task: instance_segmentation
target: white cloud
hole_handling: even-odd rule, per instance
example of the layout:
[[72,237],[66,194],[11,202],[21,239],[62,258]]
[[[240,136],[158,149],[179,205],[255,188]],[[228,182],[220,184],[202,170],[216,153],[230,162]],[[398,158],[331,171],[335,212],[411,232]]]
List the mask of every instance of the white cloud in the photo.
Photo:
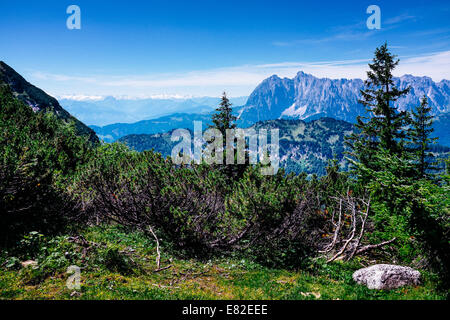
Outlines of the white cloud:
[[112,97],[118,100],[137,100],[152,99],[156,100],[173,99],[177,99],[184,100],[194,98],[199,98],[200,96],[189,95],[171,94],[157,94],[149,95],[145,94],[133,95],[132,96],[128,95],[115,95],[117,94],[109,95],[88,95],[72,94],[68,94],[62,95],[54,94],[53,96],[59,100],[65,99],[69,100],[78,101],[100,101],[105,99],[108,97]]
[[[137,76],[106,76],[102,75],[82,76],[76,76],[53,74],[38,72],[31,75],[41,87],[46,88],[60,96],[66,95],[68,90],[80,93],[71,94],[80,99],[97,99],[101,96],[149,97],[156,96],[164,97],[209,96],[218,96],[224,89],[232,96],[247,96],[262,80],[276,73],[279,77],[294,77],[300,70],[318,77],[339,78],[366,78],[368,60],[353,60],[310,62],[286,62],[257,65],[250,65],[194,71],[185,73],[156,74]],[[450,78],[450,51],[445,51],[414,57],[400,57],[401,61],[394,75],[412,74],[418,76],[429,76],[435,81]]]
[[415,20],[417,19],[416,16],[410,15],[406,13],[403,13],[403,14],[390,18],[386,19],[383,23],[383,24],[390,25],[395,24],[406,21]]
[[348,41],[363,40],[368,38],[376,34],[376,31],[369,31],[365,30],[361,31],[355,30],[344,31],[327,37],[319,38],[310,38],[300,39],[288,41],[276,41],[272,42],[272,45],[281,47],[285,47],[301,45],[310,45],[326,43],[336,41]]
[[72,94],[74,95],[54,95],[57,99],[61,100],[62,99],[72,100],[79,101],[99,101],[104,99],[104,97],[103,96],[95,95],[78,95]]

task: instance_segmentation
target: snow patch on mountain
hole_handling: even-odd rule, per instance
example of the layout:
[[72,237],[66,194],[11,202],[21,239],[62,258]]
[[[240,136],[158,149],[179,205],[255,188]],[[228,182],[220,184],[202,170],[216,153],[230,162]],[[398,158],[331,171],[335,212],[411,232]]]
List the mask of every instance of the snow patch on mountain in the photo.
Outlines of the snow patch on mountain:
[[295,117],[299,118],[305,114],[307,110],[308,105],[305,105],[297,108],[297,107],[296,103],[293,103],[292,106],[282,112],[281,117],[281,118],[284,116],[291,117]]

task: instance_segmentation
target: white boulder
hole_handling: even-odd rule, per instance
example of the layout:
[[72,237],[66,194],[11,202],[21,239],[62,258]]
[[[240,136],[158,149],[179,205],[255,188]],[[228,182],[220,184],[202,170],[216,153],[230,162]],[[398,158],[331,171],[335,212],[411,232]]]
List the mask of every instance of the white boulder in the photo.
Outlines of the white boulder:
[[384,264],[378,264],[369,267],[357,270],[353,275],[353,280],[359,284],[365,285],[370,289],[383,289],[387,290],[409,285],[420,285],[420,272],[409,267],[405,267],[401,266]]

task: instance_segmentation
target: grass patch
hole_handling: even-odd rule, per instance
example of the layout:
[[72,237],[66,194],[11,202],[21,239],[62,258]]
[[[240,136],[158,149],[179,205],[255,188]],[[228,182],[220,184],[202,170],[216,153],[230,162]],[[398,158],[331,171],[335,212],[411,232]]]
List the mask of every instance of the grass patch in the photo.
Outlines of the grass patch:
[[[0,299],[52,299],[111,300],[128,299],[132,300],[183,299],[247,299],[340,300],[356,299],[369,300],[385,300],[445,299],[445,295],[436,290],[437,279],[431,274],[422,271],[423,282],[421,286],[400,288],[396,290],[370,290],[354,283],[351,277],[353,272],[362,266],[358,260],[348,263],[336,262],[329,265],[320,260],[310,264],[302,270],[288,270],[267,268],[245,259],[225,258],[205,262],[175,258],[162,250],[162,266],[173,265],[168,269],[156,273],[156,251],[154,242],[140,232],[128,232],[120,227],[92,227],[80,233],[86,243],[73,242],[69,236],[47,239],[46,253],[54,256],[55,262],[47,256],[42,257],[36,270],[30,269],[15,270],[6,268],[4,263],[0,262],[3,266],[0,270]],[[65,286],[69,276],[65,271],[72,263],[81,267],[81,290],[70,290]],[[28,277],[37,272],[38,281],[29,281]]]

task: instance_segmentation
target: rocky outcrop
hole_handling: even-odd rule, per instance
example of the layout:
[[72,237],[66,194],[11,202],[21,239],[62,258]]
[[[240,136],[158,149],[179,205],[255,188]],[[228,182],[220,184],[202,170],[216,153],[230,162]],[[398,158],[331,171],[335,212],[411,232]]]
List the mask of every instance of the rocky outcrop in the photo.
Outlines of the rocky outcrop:
[[[361,98],[360,90],[364,88],[364,82],[360,79],[338,79],[318,78],[300,71],[294,78],[280,78],[275,75],[264,80],[250,95],[246,104],[240,112],[240,121],[254,122],[282,118],[308,120],[323,117],[330,117],[350,122],[354,122],[358,115],[367,115],[364,106],[357,101]],[[432,115],[439,115],[450,111],[450,81],[446,80],[435,82],[430,77],[417,77],[410,75],[406,75],[392,80],[399,89],[412,88],[409,94],[397,100],[394,104],[400,110],[410,110],[420,104],[420,99],[425,95],[427,96]]]
[[405,267],[401,266],[384,264],[378,264],[358,270],[353,275],[353,280],[360,284],[366,285],[370,289],[383,289],[388,290],[410,285],[420,285],[420,272],[409,267]]

